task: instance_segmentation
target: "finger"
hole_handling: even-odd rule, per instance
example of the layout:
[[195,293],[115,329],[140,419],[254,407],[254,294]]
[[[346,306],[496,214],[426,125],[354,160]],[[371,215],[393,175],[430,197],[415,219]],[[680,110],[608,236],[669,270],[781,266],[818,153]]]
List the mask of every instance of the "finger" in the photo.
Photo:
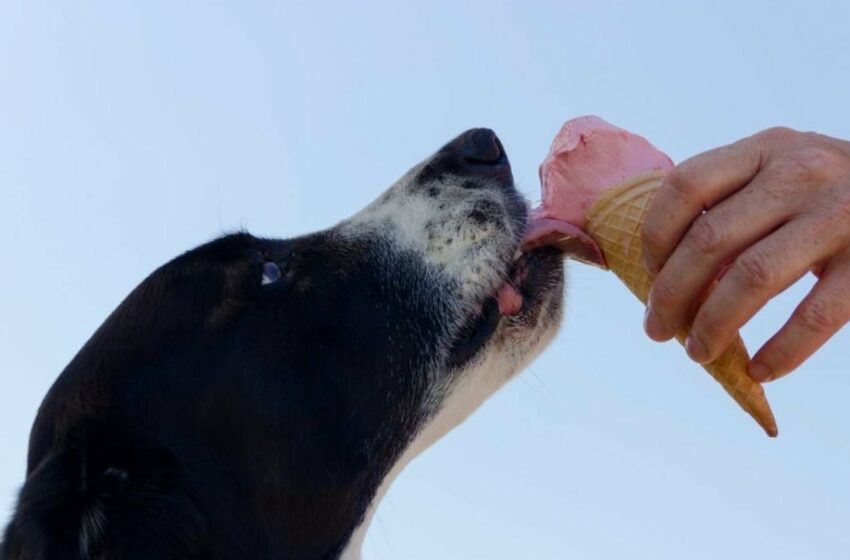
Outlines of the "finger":
[[737,257],[701,305],[694,319],[686,345],[689,355],[698,362],[707,363],[716,360],[733,340],[742,326],[774,296],[786,289],[807,272],[814,264],[828,258],[839,246],[838,240],[825,240],[823,221],[813,217],[802,217],[792,221],[748,248]]
[[777,196],[770,177],[763,173],[751,182],[748,187],[722,201],[695,221],[655,279],[649,295],[646,325],[647,335],[656,340],[668,340],[689,323],[707,288],[717,278],[721,268],[754,243],[768,235],[790,218],[794,210],[792,198],[783,196]]
[[691,224],[705,209],[713,206],[751,181],[761,168],[762,156],[762,143],[752,136],[729,145],[705,152],[681,163],[668,174],[649,208],[642,229],[642,237],[645,265],[651,275],[656,275],[685,234]]
[[796,309],[787,323],[756,354],[752,360],[749,368],[750,376],[761,382],[774,380],[791,372],[799,366],[850,320],[850,258],[845,257],[840,264],[828,266],[821,278],[812,290]]

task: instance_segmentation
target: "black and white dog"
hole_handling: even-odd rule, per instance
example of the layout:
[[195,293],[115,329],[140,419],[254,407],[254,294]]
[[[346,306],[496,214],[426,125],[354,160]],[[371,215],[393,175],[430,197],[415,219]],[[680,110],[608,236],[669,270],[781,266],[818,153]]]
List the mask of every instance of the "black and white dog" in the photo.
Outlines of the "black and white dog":
[[529,220],[527,204],[515,189],[507,156],[493,131],[476,128],[461,135],[405,175],[369,207],[332,228],[290,240],[260,239],[244,233],[225,236],[182,255],[153,272],[110,316],[61,374],[42,404],[31,435],[27,478],[0,550],[1,560],[82,559],[356,559],[374,510],[394,478],[411,459],[459,423],[538,354],[552,338],[560,322],[563,282],[562,251],[547,245],[521,251]]

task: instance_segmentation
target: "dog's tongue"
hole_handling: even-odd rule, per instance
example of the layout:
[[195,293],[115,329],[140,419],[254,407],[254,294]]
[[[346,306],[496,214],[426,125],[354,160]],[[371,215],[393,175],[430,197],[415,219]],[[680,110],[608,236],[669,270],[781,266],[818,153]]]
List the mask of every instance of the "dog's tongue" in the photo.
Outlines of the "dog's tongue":
[[585,116],[570,120],[563,126],[552,142],[549,153],[539,168],[542,187],[542,202],[540,207],[532,211],[530,226],[524,242],[524,249],[544,245],[556,245],[570,256],[589,263],[604,266],[604,259],[598,246],[583,230],[585,223],[585,213],[601,192],[616,185],[629,178],[655,170],[669,171],[674,165],[668,156],[655,148],[644,138],[614,126],[595,116]]
[[519,313],[523,305],[523,297],[511,282],[506,282],[499,290],[496,297],[500,313],[504,315],[515,315]]

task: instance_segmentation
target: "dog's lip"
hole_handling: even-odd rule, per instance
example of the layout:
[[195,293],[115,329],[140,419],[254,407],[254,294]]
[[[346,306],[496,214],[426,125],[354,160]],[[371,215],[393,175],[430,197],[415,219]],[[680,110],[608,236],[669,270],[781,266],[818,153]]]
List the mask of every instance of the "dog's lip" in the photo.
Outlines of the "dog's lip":
[[519,314],[523,308],[524,300],[521,290],[526,278],[527,253],[520,253],[518,259],[514,261],[508,278],[498,289],[495,296],[501,314],[510,316]]

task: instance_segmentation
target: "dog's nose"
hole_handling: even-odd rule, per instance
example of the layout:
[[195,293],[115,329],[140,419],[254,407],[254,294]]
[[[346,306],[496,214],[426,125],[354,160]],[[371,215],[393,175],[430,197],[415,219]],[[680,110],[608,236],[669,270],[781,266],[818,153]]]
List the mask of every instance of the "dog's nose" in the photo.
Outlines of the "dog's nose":
[[442,147],[424,166],[418,175],[417,182],[422,183],[438,180],[447,175],[459,178],[466,177],[470,179],[464,183],[468,188],[495,184],[491,182],[476,182],[475,177],[495,179],[501,183],[512,185],[511,167],[501,142],[492,130],[485,128],[474,128],[461,134]]
[[466,132],[456,139],[460,155],[465,163],[484,165],[498,165],[507,163],[507,159],[503,148],[497,136],[492,130],[484,128],[477,128]]

